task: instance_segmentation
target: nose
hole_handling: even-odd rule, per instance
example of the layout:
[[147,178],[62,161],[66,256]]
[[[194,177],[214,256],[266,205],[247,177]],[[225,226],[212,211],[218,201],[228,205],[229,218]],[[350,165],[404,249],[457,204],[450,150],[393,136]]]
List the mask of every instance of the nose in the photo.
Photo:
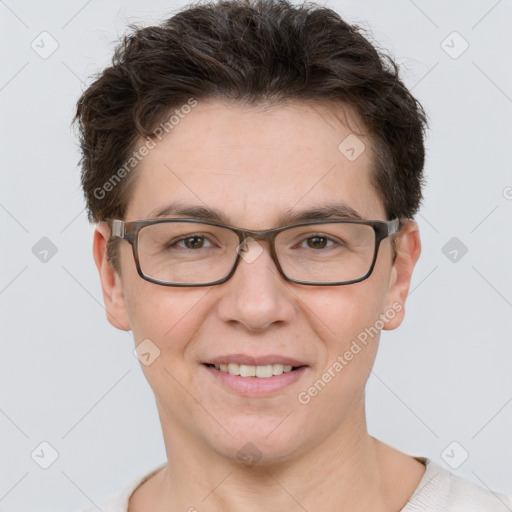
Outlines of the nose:
[[296,309],[295,297],[290,287],[292,283],[287,282],[281,275],[271,255],[269,242],[258,242],[251,238],[244,241],[239,248],[240,260],[235,272],[229,280],[219,286],[222,290],[222,295],[218,304],[218,313],[222,321],[241,324],[249,331],[264,331],[274,324],[290,322],[294,317]]

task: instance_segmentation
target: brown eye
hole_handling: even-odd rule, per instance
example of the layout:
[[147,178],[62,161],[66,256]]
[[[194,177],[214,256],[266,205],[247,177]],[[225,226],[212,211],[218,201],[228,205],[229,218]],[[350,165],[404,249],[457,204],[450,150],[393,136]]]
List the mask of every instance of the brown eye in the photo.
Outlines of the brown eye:
[[185,246],[188,248],[193,249],[201,248],[204,242],[204,237],[194,236],[183,240],[185,242]]
[[326,237],[314,236],[316,237],[311,237],[307,239],[308,246],[311,248],[316,249],[320,249],[325,248],[325,247],[327,243],[327,239]]
[[196,250],[206,248],[213,245],[206,237],[198,235],[191,235],[180,239],[171,241],[167,244],[167,248],[171,249],[174,248],[179,248],[183,249]]

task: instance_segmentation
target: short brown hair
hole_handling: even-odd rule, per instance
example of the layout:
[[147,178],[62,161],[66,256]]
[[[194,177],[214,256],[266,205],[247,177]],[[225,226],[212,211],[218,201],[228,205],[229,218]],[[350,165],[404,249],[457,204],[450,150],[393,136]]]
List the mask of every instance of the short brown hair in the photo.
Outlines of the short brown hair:
[[346,104],[357,113],[367,130],[372,142],[372,183],[382,200],[388,218],[412,218],[419,208],[422,197],[424,155],[424,134],[427,123],[425,111],[400,80],[398,67],[390,57],[369,42],[359,27],[347,24],[334,10],[308,2],[295,6],[287,0],[228,0],[191,4],[158,26],[132,27],[115,50],[111,66],[98,75],[78,101],[75,119],[80,131],[82,182],[90,222],[96,222],[113,218],[123,219],[136,174],[125,170],[139,138],[155,138],[154,129],[167,118],[172,110],[194,100],[214,99],[251,104],[320,101]]

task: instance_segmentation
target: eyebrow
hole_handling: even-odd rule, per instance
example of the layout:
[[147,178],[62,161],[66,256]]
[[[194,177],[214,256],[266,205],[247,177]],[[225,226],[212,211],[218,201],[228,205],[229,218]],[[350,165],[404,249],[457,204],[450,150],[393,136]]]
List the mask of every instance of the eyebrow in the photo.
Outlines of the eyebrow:
[[[276,227],[308,221],[334,219],[347,219],[364,220],[359,213],[351,207],[343,203],[332,202],[311,208],[295,211],[291,209],[279,216],[278,222]],[[222,211],[212,207],[187,204],[180,201],[179,200],[151,212],[147,218],[151,218],[180,217],[211,221],[233,226],[231,219]]]

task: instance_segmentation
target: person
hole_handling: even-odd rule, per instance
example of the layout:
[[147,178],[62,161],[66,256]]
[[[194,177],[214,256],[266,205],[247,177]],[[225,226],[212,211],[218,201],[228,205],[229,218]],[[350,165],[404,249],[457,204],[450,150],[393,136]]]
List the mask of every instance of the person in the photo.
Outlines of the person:
[[102,510],[130,512],[176,510],[199,512],[271,510],[339,512],[512,511],[512,500],[451,473],[427,457],[408,455],[371,436],[366,427],[365,387],[377,354],[381,330],[395,330],[403,320],[412,273],[422,248],[415,216],[422,201],[424,142],[428,119],[422,106],[403,85],[395,62],[331,9],[311,3],[295,5],[285,0],[229,0],[191,4],[158,26],[134,27],[115,51],[112,64],[99,75],[78,100],[76,118],[80,133],[82,180],[90,221],[97,224],[92,245],[108,319],[115,328],[132,332],[141,367],[155,396],[168,460],[109,498]]

